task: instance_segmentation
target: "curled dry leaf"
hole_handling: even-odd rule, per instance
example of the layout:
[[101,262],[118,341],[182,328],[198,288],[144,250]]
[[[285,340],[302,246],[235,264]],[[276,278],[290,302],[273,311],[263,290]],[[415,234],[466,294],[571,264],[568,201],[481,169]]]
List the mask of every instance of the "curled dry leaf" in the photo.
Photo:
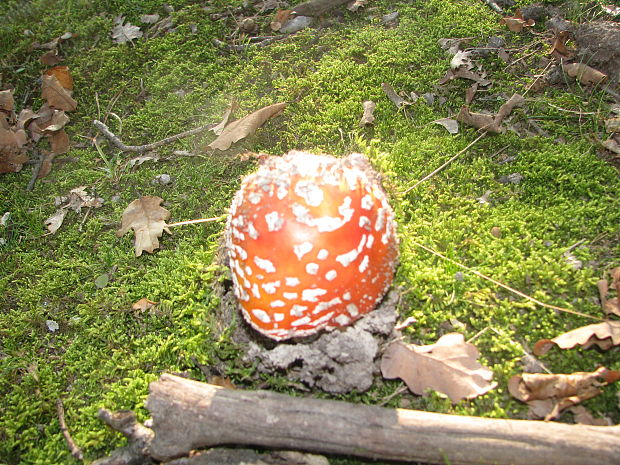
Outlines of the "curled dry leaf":
[[546,413],[545,420],[557,418],[562,410],[575,405],[583,401],[597,396],[603,392],[601,388],[620,379],[620,371],[613,371],[601,366],[595,372],[578,372],[570,374],[554,374],[526,373],[514,376],[509,380],[508,389],[512,396],[523,402],[529,403],[534,402],[531,406],[538,410],[539,416],[549,404],[543,405],[539,402],[551,400],[553,404],[552,410]]
[[407,385],[412,392],[422,396],[428,388],[444,393],[455,403],[463,399],[471,399],[486,393],[495,387],[497,383],[491,383],[492,371],[480,364],[477,360],[480,354],[473,344],[465,342],[462,334],[456,333],[450,333],[443,336],[434,344],[424,346],[408,345],[398,341],[392,343],[387,347],[381,362],[381,370],[384,378],[401,378]]
[[574,55],[574,51],[570,50],[566,45],[566,41],[568,40],[569,36],[569,31],[561,31],[556,34],[553,40],[552,46],[549,54],[556,56],[559,59],[571,59]]
[[374,110],[375,110],[376,106],[375,102],[371,101],[364,101],[363,104],[363,115],[359,123],[359,127],[374,125],[375,118],[373,114]]
[[500,21],[500,25],[505,24],[511,32],[520,32],[526,27],[531,27],[535,25],[535,21],[531,18],[525,21],[523,17],[520,9],[516,9],[514,17],[503,17]]
[[46,99],[50,107],[61,110],[70,111],[74,111],[77,107],[77,103],[71,96],[71,92],[63,87],[62,86],[55,75],[44,75],[42,78],[42,98]]
[[234,121],[229,124],[215,140],[208,145],[209,148],[221,150],[226,150],[234,143],[252,134],[268,120],[282,113],[287,104],[285,103],[277,103],[260,109],[240,119]]
[[[597,285],[602,308],[605,314],[609,315],[613,314],[620,317],[620,266],[611,270],[612,280],[611,287],[606,279],[598,281]],[[609,290],[610,288],[615,290],[616,294],[616,297],[608,298]]]
[[563,349],[569,349],[578,345],[582,346],[586,349],[595,346],[595,345],[604,350],[620,344],[620,321],[610,321],[584,326],[568,332],[552,339],[542,339],[535,344],[533,351],[535,355],[539,356],[548,352],[554,344]]
[[116,233],[117,237],[121,237],[131,229],[135,231],[135,255],[140,256],[144,250],[149,253],[153,253],[155,249],[159,248],[159,243],[158,238],[162,236],[163,232],[171,233],[167,226],[166,222],[171,216],[170,212],[159,205],[164,200],[156,196],[144,196],[131,202],[123,213],[121,227]]
[[67,213],[70,209],[80,214],[82,208],[100,208],[103,204],[103,199],[99,197],[89,195],[86,191],[85,186],[81,186],[71,190],[67,196],[58,197],[55,199],[55,203],[58,208],[56,212],[53,215],[46,219],[44,223],[51,234],[55,234],[62,224]]
[[141,313],[152,308],[159,303],[150,300],[146,298],[142,298],[136,302],[132,305],[132,310],[137,311],[135,312]]
[[210,129],[212,131],[218,136],[221,134],[228,123],[228,121],[232,114],[237,110],[239,106],[237,102],[233,99],[230,104],[225,113],[220,123]]
[[572,63],[568,64],[563,64],[562,67],[563,71],[569,76],[578,79],[582,84],[589,85],[596,85],[604,83],[608,77],[607,75],[589,66],[582,63]]
[[471,112],[467,106],[462,107],[456,119],[458,121],[485,131],[495,133],[501,133],[506,130],[501,125],[503,121],[513,110],[516,107],[522,106],[525,101],[524,97],[518,94],[513,94],[513,96],[505,103],[501,106],[496,115],[493,115]]
[[387,96],[396,106],[399,109],[406,105],[411,104],[398,95],[389,83],[384,83],[381,84],[382,89]]

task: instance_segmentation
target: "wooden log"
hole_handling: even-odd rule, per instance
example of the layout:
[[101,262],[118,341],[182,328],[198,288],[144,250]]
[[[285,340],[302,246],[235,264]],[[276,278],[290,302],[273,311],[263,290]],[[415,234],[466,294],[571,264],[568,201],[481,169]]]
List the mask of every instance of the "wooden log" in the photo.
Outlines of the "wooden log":
[[151,383],[147,406],[152,416],[152,425],[155,435],[150,447],[152,457],[161,460],[187,455],[190,450],[211,446],[231,444],[348,455],[376,459],[459,464],[480,464],[545,465],[556,463],[567,465],[607,465],[620,463],[620,426],[587,426],[535,421],[495,419],[441,414],[354,404],[338,401],[300,398],[264,391],[231,390],[170,375],[164,373],[158,381]]

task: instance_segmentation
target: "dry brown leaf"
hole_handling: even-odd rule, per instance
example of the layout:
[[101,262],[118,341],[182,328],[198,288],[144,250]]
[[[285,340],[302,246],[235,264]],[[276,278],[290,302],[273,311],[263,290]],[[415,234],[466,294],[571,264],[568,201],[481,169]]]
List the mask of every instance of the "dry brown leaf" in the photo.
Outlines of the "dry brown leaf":
[[140,313],[144,312],[152,308],[159,303],[150,300],[146,298],[142,298],[136,302],[132,305],[132,310],[136,311]]
[[119,44],[123,43],[130,42],[143,36],[143,33],[138,26],[135,26],[129,23],[124,24],[124,16],[120,16],[114,19],[115,25],[111,33],[113,41]]
[[170,217],[170,212],[159,205],[164,200],[156,196],[144,196],[131,202],[123,213],[121,228],[116,232],[117,237],[121,237],[131,229],[135,231],[135,255],[140,256],[144,250],[149,253],[153,253],[155,249],[159,248],[159,243],[158,238],[162,236],[163,232],[171,233],[167,226],[166,222]]
[[389,83],[385,82],[381,84],[382,89],[386,95],[396,106],[399,109],[406,105],[411,104],[398,95],[393,88]]
[[61,86],[65,89],[69,90],[73,90],[73,79],[68,67],[66,66],[56,66],[45,71],[43,75],[51,76],[55,76]]
[[427,389],[433,389],[446,394],[454,404],[462,399],[471,399],[486,393],[495,387],[497,383],[491,383],[492,371],[480,364],[477,360],[480,354],[474,345],[464,341],[463,335],[458,333],[451,333],[443,336],[434,344],[424,346],[408,345],[401,342],[393,342],[387,348],[381,362],[381,371],[385,378],[399,378],[403,379],[411,391],[419,395],[423,395]]
[[570,408],[569,410],[574,416],[575,423],[580,424],[599,426],[611,426],[612,422],[606,418],[595,418],[590,411],[581,405],[577,405]]
[[3,111],[9,112],[13,111],[14,107],[14,101],[13,94],[12,90],[5,90],[0,92],[0,110],[5,110]]
[[569,59],[574,56],[574,52],[566,46],[566,42],[569,37],[569,31],[560,31],[555,35],[549,54],[555,55],[559,59]]
[[77,103],[71,96],[71,92],[62,87],[56,76],[52,75],[44,75],[42,78],[42,98],[46,99],[50,107],[61,110],[72,111],[77,108]]
[[509,30],[513,32],[521,32],[524,27],[531,27],[535,25],[535,21],[531,18],[525,21],[523,17],[520,9],[516,9],[514,17],[503,17],[500,21],[500,25],[506,24]]
[[580,345],[587,349],[595,345],[604,350],[620,344],[620,321],[615,321],[611,320],[600,323],[584,326],[568,332],[552,339],[542,339],[535,344],[533,352],[537,356],[542,355],[548,352],[554,344],[563,349],[569,349],[574,347]]
[[347,9],[352,12],[357,12],[360,8],[365,6],[368,0],[354,0],[351,4],[347,6]]
[[60,208],[51,216],[44,221],[44,223],[48,230],[50,234],[55,234],[62,224],[66,215],[68,211],[66,208]]
[[271,29],[275,32],[280,30],[282,26],[287,22],[291,15],[292,10],[278,10],[275,15],[270,25]]
[[77,35],[70,32],[66,32],[60,36],[53,39],[49,42],[43,44],[37,43],[33,44],[34,47],[40,49],[45,49],[52,50],[57,48],[58,44],[62,42],[71,39]]
[[47,52],[43,55],[40,58],[41,63],[48,66],[55,66],[62,61],[62,56],[61,58],[57,49],[52,49]]
[[375,118],[373,114],[376,107],[376,103],[370,100],[363,102],[363,115],[359,123],[359,126],[362,127],[374,125]]
[[457,121],[451,118],[444,118],[442,119],[433,121],[433,123],[438,124],[442,126],[451,134],[456,134],[459,132],[459,128],[458,123]]
[[49,133],[48,136],[52,150],[44,153],[44,155],[39,173],[38,172],[37,178],[42,178],[47,176],[51,172],[53,159],[58,155],[66,153],[69,149],[69,140],[68,136],[64,130]]
[[225,113],[221,122],[209,130],[214,132],[218,136],[222,133],[228,123],[228,121],[231,116],[239,107],[238,103],[233,99]]
[[278,115],[283,111],[287,104],[285,103],[277,103],[260,109],[242,118],[230,123],[215,140],[208,145],[209,148],[221,150],[226,150],[234,143],[252,134],[268,120]]
[[588,85],[592,84],[596,85],[604,83],[608,77],[607,75],[589,66],[582,63],[571,63],[569,64],[563,64],[562,67],[563,71],[569,76],[578,79],[583,84]]
[[[578,372],[570,374],[553,374],[527,373],[513,376],[508,383],[508,389],[512,396],[523,402],[552,400],[555,404],[551,411],[546,413],[545,420],[550,420],[558,417],[562,410],[575,405],[583,401],[597,396],[603,392],[601,388],[620,379],[620,371],[613,371],[601,366],[595,372]],[[541,413],[539,401],[532,405]]]
[[[612,279],[611,287],[606,279],[598,281],[597,285],[602,308],[605,314],[609,315],[613,314],[620,317],[620,266],[611,271]],[[609,288],[616,290],[616,297],[610,298],[608,299]]]
[[518,94],[513,94],[513,96],[505,103],[501,106],[496,115],[493,115],[471,112],[467,106],[463,106],[455,120],[482,130],[494,133],[501,133],[506,130],[501,125],[503,121],[513,110],[516,107],[522,106],[525,101],[524,97]]
[[0,173],[18,172],[22,169],[22,165],[29,159],[25,149],[27,138],[25,131],[21,129],[16,130],[0,127]]

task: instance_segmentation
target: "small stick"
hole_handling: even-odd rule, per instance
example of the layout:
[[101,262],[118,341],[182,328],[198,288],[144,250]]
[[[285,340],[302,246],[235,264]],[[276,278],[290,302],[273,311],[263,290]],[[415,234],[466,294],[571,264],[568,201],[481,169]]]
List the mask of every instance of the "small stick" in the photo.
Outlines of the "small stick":
[[32,176],[27,186],[26,191],[32,191],[42,167],[43,160],[45,156],[36,149],[32,149],[38,156],[38,157],[34,164],[33,169]]
[[137,146],[130,146],[126,145],[114,134],[113,134],[105,124],[98,120],[94,120],[93,123],[104,135],[110,142],[123,152],[134,152],[143,153],[186,137],[200,133],[211,128],[213,124],[204,125],[169,137],[159,141],[149,144]]
[[402,192],[402,195],[406,194],[415,188],[423,182],[427,180],[450,164],[453,161],[465,152],[488,133],[486,131],[481,134],[473,141],[451,158],[443,164],[438,168],[420,180],[415,184],[409,188]]
[[497,3],[492,0],[483,0],[488,6],[496,12],[500,14],[503,14],[503,12],[502,8],[497,5]]
[[221,220],[227,218],[227,215],[222,215],[222,216],[203,219],[190,220],[165,225],[168,227],[183,226],[181,225],[193,224],[211,222],[213,222]]
[[83,454],[81,450],[73,440],[69,432],[65,422],[64,413],[64,408],[61,399],[56,399],[56,407],[60,428],[66,441],[70,451],[71,455],[75,458],[79,460],[83,460]]
[[411,242],[422,249],[456,265],[465,270],[475,275],[507,290],[517,295],[543,307],[558,311],[572,314],[597,321],[604,321],[604,319],[585,314],[577,311],[545,303],[539,300],[500,282],[450,258],[433,249],[423,245],[413,240]]

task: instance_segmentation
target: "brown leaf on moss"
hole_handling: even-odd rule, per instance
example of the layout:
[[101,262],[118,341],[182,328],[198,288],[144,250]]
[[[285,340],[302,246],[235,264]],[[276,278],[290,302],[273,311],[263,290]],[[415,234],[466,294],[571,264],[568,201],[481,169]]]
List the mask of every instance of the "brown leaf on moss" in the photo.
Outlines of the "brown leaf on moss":
[[566,46],[566,42],[569,37],[569,31],[560,31],[555,35],[549,54],[556,56],[559,59],[571,59],[574,55],[574,51],[570,49]]
[[563,349],[569,349],[579,345],[586,349],[595,346],[595,345],[604,350],[620,344],[620,321],[610,321],[584,326],[568,332],[552,339],[542,339],[535,344],[533,351],[535,355],[539,356],[548,352],[554,344]]
[[226,150],[234,143],[252,134],[268,120],[278,115],[283,111],[287,104],[285,103],[277,103],[260,109],[240,119],[234,121],[229,124],[215,140],[208,145],[209,148],[221,150]]
[[14,101],[13,94],[12,90],[5,90],[0,92],[0,110],[3,110],[7,112],[12,112],[14,108]]
[[570,408],[569,411],[574,414],[574,419],[575,423],[580,424],[599,426],[611,426],[612,422],[606,418],[595,418],[591,412],[582,405],[578,405]]
[[[616,267],[611,272],[612,279],[611,286],[606,279],[598,281],[597,285],[602,308],[606,315],[613,315],[620,316],[620,267]],[[616,293],[616,296],[608,299],[609,289],[614,289]]]
[[239,107],[238,103],[233,99],[225,112],[223,117],[220,123],[209,129],[219,136],[222,133],[228,122],[231,116]]
[[47,66],[55,66],[62,61],[62,57],[59,54],[57,49],[52,49],[54,50],[50,50],[40,57],[40,59],[41,63]]
[[150,300],[146,298],[142,298],[136,302],[132,305],[132,310],[133,310],[139,313],[142,313],[146,311],[151,309],[159,303]]
[[376,103],[372,101],[368,100],[368,101],[363,102],[363,114],[358,126],[363,127],[370,126],[374,125],[375,118],[373,114],[376,107]]
[[467,106],[463,106],[455,119],[460,122],[488,132],[497,133],[501,133],[506,130],[501,125],[504,120],[513,110],[516,107],[522,106],[525,100],[520,94],[514,94],[507,102],[503,104],[495,115],[471,112]]
[[52,75],[44,75],[42,78],[42,98],[46,99],[50,107],[61,110],[72,111],[77,108],[77,103],[71,96],[71,92],[62,87],[56,76]]
[[116,233],[117,237],[121,237],[131,229],[135,231],[135,255],[140,256],[144,250],[149,253],[153,253],[155,249],[159,248],[159,243],[158,238],[162,236],[163,232],[171,233],[167,226],[166,222],[171,216],[170,212],[159,205],[164,200],[159,197],[153,196],[144,196],[130,203],[123,213],[121,227]]
[[51,76],[55,76],[61,86],[65,89],[69,90],[73,90],[73,79],[68,67],[66,66],[56,66],[45,71],[43,75]]
[[16,130],[9,128],[0,127],[0,173],[19,172],[24,164],[29,158],[26,152],[25,146],[27,142],[27,137],[25,131],[21,129]]
[[282,27],[288,20],[291,15],[292,10],[278,10],[274,16],[272,21],[270,27],[274,32],[279,31]]
[[52,163],[55,157],[58,155],[66,153],[69,149],[69,140],[68,136],[64,130],[60,130],[48,134],[49,142],[50,140],[51,151],[47,151],[43,153],[43,158],[40,170],[37,176],[39,179],[47,176],[52,171]]
[[510,31],[515,32],[520,32],[526,27],[531,27],[535,25],[535,21],[531,18],[525,21],[523,17],[520,9],[517,9],[513,17],[503,17],[500,21],[500,25],[506,25]]
[[[508,383],[508,389],[512,396],[523,402],[542,401],[550,399],[555,403],[552,410],[546,414],[545,420],[550,420],[558,417],[562,410],[575,405],[583,401],[601,395],[603,387],[620,379],[620,371],[613,371],[601,366],[595,372],[578,372],[570,374],[551,374],[529,373],[513,376]],[[533,404],[538,408],[540,404]]]
[[381,370],[384,378],[401,378],[407,385],[411,391],[419,395],[423,395],[427,389],[433,389],[446,394],[454,404],[463,399],[471,399],[486,393],[495,387],[497,383],[491,383],[492,372],[477,361],[480,354],[474,345],[464,341],[463,335],[458,333],[450,333],[443,336],[434,344],[424,346],[408,345],[401,342],[393,342],[387,347],[381,362]]
[[582,63],[571,63],[569,64],[563,64],[562,67],[563,71],[569,76],[578,79],[582,84],[589,85],[591,84],[596,85],[604,83],[608,77],[607,75],[589,66]]

